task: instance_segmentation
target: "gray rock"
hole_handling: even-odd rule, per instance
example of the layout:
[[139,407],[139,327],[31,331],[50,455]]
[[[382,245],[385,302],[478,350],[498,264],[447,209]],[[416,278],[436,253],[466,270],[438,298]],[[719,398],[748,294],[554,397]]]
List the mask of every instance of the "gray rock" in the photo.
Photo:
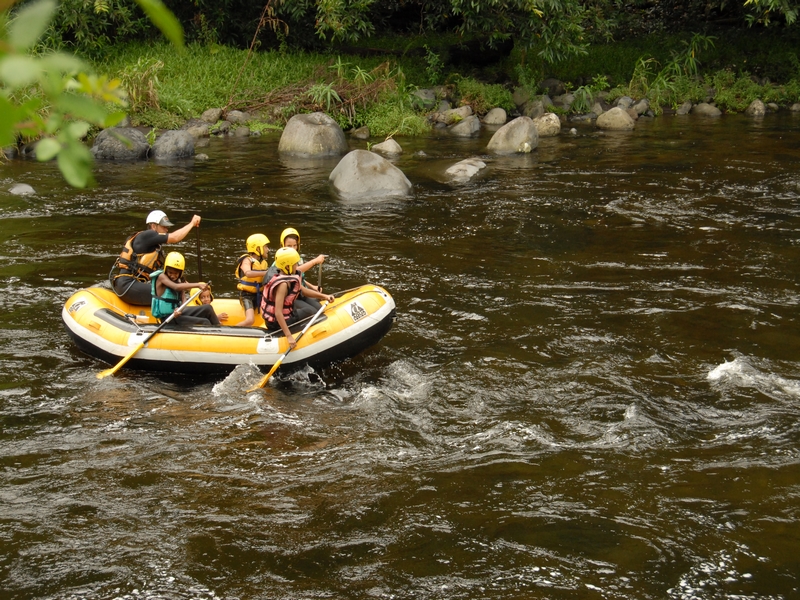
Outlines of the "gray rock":
[[228,112],[226,116],[226,120],[233,124],[243,124],[247,123],[250,119],[250,115],[248,113],[237,110],[233,110]]
[[278,152],[304,156],[327,156],[343,154],[348,150],[347,140],[340,126],[329,116],[320,112],[309,114],[299,114],[292,117],[288,122],[281,136],[278,147]]
[[512,96],[512,100],[517,107],[520,108],[526,104],[532,97],[531,92],[527,88],[519,87],[513,91]]
[[18,153],[18,150],[16,146],[8,146],[0,149],[0,153],[8,159],[11,159],[16,157]]
[[687,100],[676,110],[676,115],[688,115],[691,111],[693,106],[692,102]]
[[451,110],[452,106],[449,101],[445,100],[441,100],[437,108],[437,112],[443,113],[449,110]]
[[532,99],[525,103],[522,107],[522,115],[533,119],[537,118],[545,114],[546,109],[542,100]]
[[153,145],[151,153],[152,157],[158,160],[175,159],[189,157],[194,155],[195,147],[195,138],[188,131],[174,130],[170,130],[158,137]]
[[538,146],[538,133],[537,128],[533,120],[528,117],[523,116],[515,119],[503,126],[495,132],[487,146],[488,151],[498,154],[526,153],[531,151]]
[[604,113],[605,111],[601,103],[596,101],[592,107],[592,108],[591,112],[597,117]]
[[607,111],[598,117],[596,121],[596,126],[601,129],[606,130],[630,130],[634,129],[635,124],[634,120],[628,112],[620,107],[616,106]]
[[553,101],[556,106],[559,106],[565,110],[569,110],[572,104],[574,103],[575,97],[573,94],[568,93],[553,97]]
[[232,124],[226,120],[222,120],[224,121],[219,122],[211,129],[211,133],[218,135],[226,135],[230,132],[232,128]]
[[402,154],[403,151],[401,146],[394,139],[390,138],[380,143],[371,146],[371,151],[380,153],[385,155],[394,156]]
[[204,121],[210,124],[213,124],[220,120],[223,112],[221,108],[210,108],[202,113],[201,118]]
[[469,106],[462,106],[457,108],[446,110],[442,113],[442,121],[449,125],[465,119],[473,114],[472,108]]
[[196,139],[208,137],[210,132],[210,125],[205,122],[198,123],[185,128],[185,130],[189,133]]
[[504,125],[507,121],[507,113],[503,108],[497,107],[490,110],[484,117],[483,122],[488,125]]
[[406,195],[411,191],[412,185],[402,171],[386,159],[375,153],[365,150],[358,149],[346,154],[331,172],[329,179],[335,190],[343,197],[351,199],[361,199],[388,196]]
[[722,115],[722,112],[717,107],[704,102],[700,103],[693,107],[691,114],[696,115],[708,117],[718,117]]
[[772,102],[766,104],[767,108],[769,111],[776,112],[780,110],[779,104]]
[[33,187],[27,184],[20,183],[16,183],[8,190],[10,194],[18,196],[24,196],[35,195],[35,191]]
[[249,137],[251,134],[250,128],[244,125],[239,125],[234,131],[234,137]]
[[479,172],[486,167],[486,163],[476,158],[471,158],[460,161],[448,168],[445,172],[452,180],[452,181],[457,183],[467,181],[473,177]]
[[800,103],[795,103],[790,107],[790,111],[795,112],[800,112]]
[[553,113],[547,113],[533,120],[535,126],[537,130],[538,137],[550,137],[559,136],[561,129],[561,122],[559,116]]
[[481,127],[480,119],[475,115],[471,115],[453,125],[449,126],[448,130],[451,135],[462,137],[470,137],[478,133]]
[[646,98],[642,99],[631,107],[640,116],[646,113],[650,107],[649,102]]
[[549,78],[544,80],[539,84],[541,89],[545,90],[549,96],[553,97],[561,95],[565,93],[565,87],[562,81],[554,78]]
[[350,131],[350,136],[356,139],[362,140],[366,140],[370,138],[370,131],[368,126],[364,126]]
[[120,128],[116,127],[102,130],[95,139],[91,151],[96,160],[117,160],[124,161],[145,159],[150,149],[145,133],[133,128]]
[[753,100],[745,111],[748,116],[757,117],[763,117],[766,113],[766,107],[764,103],[759,99]]
[[626,110],[632,106],[634,102],[633,99],[627,96],[623,96],[618,98],[615,104],[615,106],[619,107]]
[[194,157],[196,161],[207,161],[209,160],[209,156],[204,153],[200,153],[195,155],[195,157]]
[[432,89],[419,89],[412,93],[412,100],[414,104],[426,110],[433,109],[437,103],[436,92]]

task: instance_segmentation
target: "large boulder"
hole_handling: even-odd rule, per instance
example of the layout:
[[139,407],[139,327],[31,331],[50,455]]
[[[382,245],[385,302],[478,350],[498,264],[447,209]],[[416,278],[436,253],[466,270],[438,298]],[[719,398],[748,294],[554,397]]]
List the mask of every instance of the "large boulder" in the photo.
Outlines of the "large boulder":
[[307,156],[331,156],[346,153],[348,149],[347,141],[343,131],[336,121],[324,113],[317,112],[309,114],[299,114],[292,117],[286,125],[280,139],[278,148],[279,152]]
[[537,128],[533,120],[528,117],[523,116],[515,119],[503,126],[495,132],[487,146],[488,151],[498,154],[526,153],[536,148],[538,144],[538,133]]
[[561,131],[561,119],[554,113],[547,113],[534,119],[533,120],[535,126],[539,137],[551,137],[558,136]]
[[170,130],[159,136],[153,145],[151,152],[151,156],[158,160],[164,160],[184,158],[193,156],[195,149],[195,138],[189,131],[183,130]]
[[604,130],[611,130],[624,131],[634,129],[635,123],[628,111],[619,106],[615,106],[597,117],[596,124],[597,127]]
[[692,110],[690,114],[697,115],[707,117],[720,117],[722,114],[721,110],[715,106],[705,102],[695,105]]
[[121,161],[140,160],[147,158],[150,147],[145,134],[138,130],[133,128],[116,127],[102,130],[95,139],[91,151],[95,159],[102,160],[117,160]]
[[365,150],[357,149],[344,156],[330,174],[329,179],[335,190],[343,197],[353,199],[359,199],[386,196],[406,195],[410,192],[412,185],[402,171],[386,159],[375,153]]

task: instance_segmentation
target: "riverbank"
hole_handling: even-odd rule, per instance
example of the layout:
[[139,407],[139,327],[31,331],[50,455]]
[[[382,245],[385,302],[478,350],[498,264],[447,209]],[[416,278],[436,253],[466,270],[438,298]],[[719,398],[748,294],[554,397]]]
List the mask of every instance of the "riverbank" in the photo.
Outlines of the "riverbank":
[[[712,103],[723,112],[743,112],[756,99],[781,110],[800,101],[800,73],[794,44],[796,33],[765,38],[761,31],[743,31],[720,36],[689,34],[650,37],[590,47],[589,54],[545,68],[530,57],[515,51],[485,64],[475,56],[470,64],[447,48],[395,40],[394,44],[405,51],[347,48],[349,55],[332,48],[331,53],[250,52],[217,45],[189,45],[183,54],[167,44],[128,44],[115,49],[93,64],[97,71],[119,78],[129,95],[129,114],[132,125],[160,129],[176,128],[210,108],[246,111],[252,118],[248,125],[251,131],[282,127],[295,113],[325,111],[346,130],[367,126],[374,136],[426,134],[436,124],[425,117],[433,109],[429,102],[419,102],[419,89],[433,89],[437,100],[447,100],[451,106],[469,105],[479,117],[497,106],[512,114],[525,114],[516,100],[521,96],[534,97],[546,92],[553,101],[553,110],[566,120],[590,114],[598,101],[611,105],[620,98],[646,99],[653,114],[678,109],[686,103]],[[556,103],[555,96],[567,96]]]

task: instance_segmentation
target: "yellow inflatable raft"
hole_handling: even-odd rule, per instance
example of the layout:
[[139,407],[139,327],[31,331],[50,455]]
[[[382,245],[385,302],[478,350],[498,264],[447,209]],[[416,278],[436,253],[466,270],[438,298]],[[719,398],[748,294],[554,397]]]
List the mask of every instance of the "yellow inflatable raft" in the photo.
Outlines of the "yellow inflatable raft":
[[[252,364],[269,369],[289,348],[282,332],[267,332],[259,315],[253,327],[233,327],[245,317],[238,299],[216,298],[211,305],[218,314],[227,313],[228,317],[222,326],[178,327],[167,323],[124,367],[174,372],[227,373],[239,364]],[[395,303],[389,293],[379,286],[366,285],[337,295],[335,301],[329,305],[283,361],[281,368],[302,365],[321,366],[353,356],[378,342],[391,329],[396,313]],[[101,285],[79,290],[66,301],[62,311],[62,317],[68,333],[82,351],[111,364],[117,363],[159,326],[147,307],[129,305],[122,300],[109,287]],[[290,327],[293,333],[300,332],[307,323],[302,321]]]

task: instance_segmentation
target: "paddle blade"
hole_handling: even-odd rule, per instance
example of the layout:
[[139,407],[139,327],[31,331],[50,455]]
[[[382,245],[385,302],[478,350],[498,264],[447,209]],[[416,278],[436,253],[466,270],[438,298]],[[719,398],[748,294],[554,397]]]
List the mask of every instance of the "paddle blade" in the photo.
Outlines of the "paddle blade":
[[96,374],[97,379],[102,379],[113,374],[118,370],[125,364],[144,346],[145,342],[144,341],[139,344],[127,355],[118,363],[114,367],[100,372]]
[[266,375],[261,379],[257,385],[252,388],[248,390],[248,393],[265,387],[265,386],[271,377],[277,370],[282,362],[284,355],[277,361]]

